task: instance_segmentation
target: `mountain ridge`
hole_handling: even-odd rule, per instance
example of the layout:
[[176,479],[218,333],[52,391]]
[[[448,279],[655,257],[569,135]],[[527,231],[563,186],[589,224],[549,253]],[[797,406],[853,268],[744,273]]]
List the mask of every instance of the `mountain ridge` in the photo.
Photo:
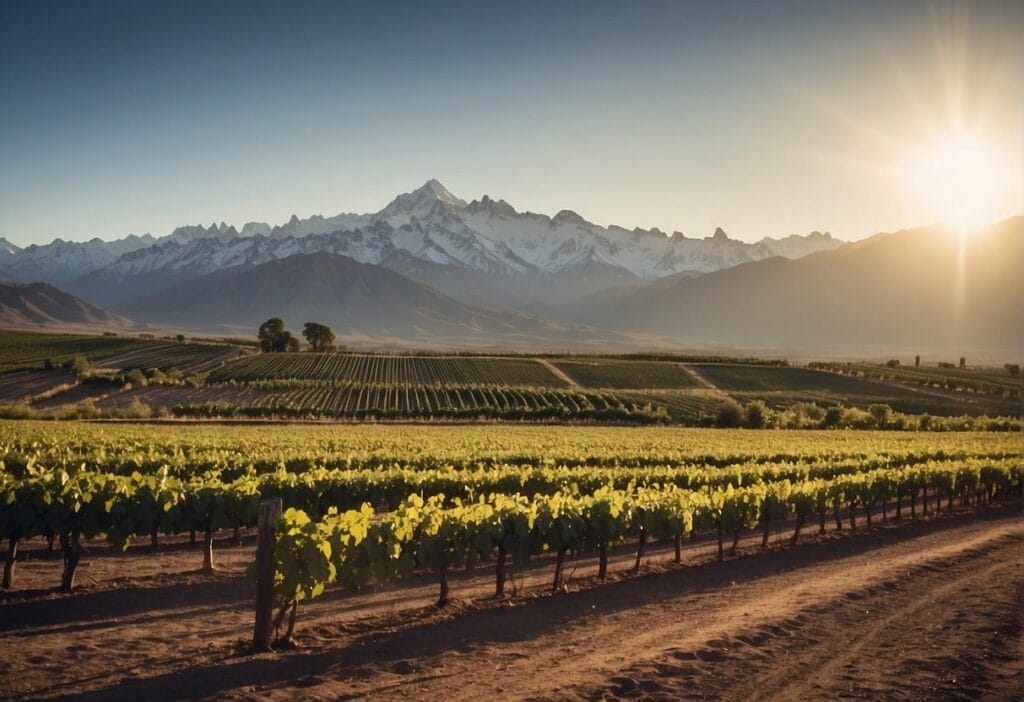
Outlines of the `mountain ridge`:
[[84,325],[89,326],[125,326],[130,324],[129,320],[89,303],[46,283],[31,283],[27,284],[11,283],[0,280],[0,324],[11,327]]
[[963,242],[955,232],[936,226],[875,235],[835,250],[818,252],[796,260],[775,257],[693,277],[679,273],[635,289],[627,289],[578,304],[557,317],[629,333],[660,333],[670,337],[735,346],[788,346],[792,348],[863,348],[875,342],[893,348],[945,349],[951,353],[997,349],[1017,356],[1024,347],[1024,317],[1017,303],[1024,295],[1024,217],[1017,217],[989,226]]
[[[599,261],[644,281],[684,270],[710,271],[775,255],[797,256],[843,244],[829,235],[790,236],[780,240],[764,238],[754,244],[731,239],[720,229],[704,239],[689,238],[677,232],[669,237],[659,230],[595,225],[572,210],[563,210],[553,216],[517,211],[509,203],[486,196],[466,203],[433,178],[418,189],[399,195],[376,213],[363,214],[315,215],[301,220],[296,214],[281,226],[249,221],[240,230],[223,222],[178,227],[165,237],[132,236],[110,242],[95,239],[80,244],[56,239],[51,244],[35,245],[0,258],[0,273],[20,281],[38,280],[64,285],[87,298],[95,294],[88,276],[107,269],[98,285],[109,289],[95,298],[105,303],[126,301],[108,292],[113,282],[124,283],[125,290],[157,291],[126,279],[142,270],[164,269],[158,279],[180,277],[188,268],[189,250],[180,248],[183,258],[176,263],[167,260],[168,245],[208,241],[209,255],[225,261],[224,268],[247,261],[252,265],[312,249],[316,246],[369,263],[380,263],[389,244],[430,262],[471,269],[493,276],[535,278],[576,268],[581,260]],[[313,236],[322,237],[319,241],[295,243]],[[532,302],[528,294],[516,304]],[[140,256],[152,259],[141,265]]]

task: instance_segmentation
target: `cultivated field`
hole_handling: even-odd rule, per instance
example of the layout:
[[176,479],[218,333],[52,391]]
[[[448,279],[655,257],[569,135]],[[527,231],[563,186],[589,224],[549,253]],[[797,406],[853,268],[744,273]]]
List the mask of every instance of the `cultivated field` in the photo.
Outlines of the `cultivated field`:
[[[891,427],[926,426],[933,429],[1016,428],[1017,420],[936,422],[934,418],[1019,416],[1019,382],[998,369],[927,369],[928,382],[914,383],[880,365],[814,364],[816,368],[792,367],[780,361],[654,356],[574,356],[552,357],[323,353],[258,354],[234,344],[103,337],[74,337],[20,332],[0,339],[0,355],[32,371],[0,373],[0,412],[10,417],[61,416],[70,418],[167,416],[207,418],[458,421],[526,421],[640,424],[665,423],[691,426],[884,427],[891,425],[860,416],[871,407],[883,405],[905,417],[892,419]],[[43,370],[44,363],[81,355],[96,365],[74,374],[62,368]],[[751,424],[729,406],[736,402],[745,407],[760,400],[770,410]],[[826,422],[826,408],[851,408],[860,410]],[[941,377],[958,378],[954,383],[929,382]]]
[[565,383],[537,361],[530,359],[491,357],[454,357],[316,353],[299,354],[268,354],[251,357],[211,372],[210,381],[309,380],[350,381],[362,383],[428,385],[503,385],[553,387],[565,387]]
[[51,359],[57,364],[63,363],[76,355],[84,355],[94,360],[99,360],[140,349],[148,348],[159,345],[158,342],[132,337],[102,336],[91,336],[67,334],[56,334],[3,330],[0,336],[0,373],[13,370],[40,370],[45,359]]
[[586,387],[620,389],[667,389],[699,387],[699,383],[679,363],[616,359],[588,358],[582,358],[575,360],[566,360],[558,359],[553,362],[556,366],[579,384]]
[[[781,697],[838,697],[1013,697],[1021,691],[1019,607],[1022,559],[1019,491],[1024,453],[1017,435],[997,433],[699,430],[678,428],[293,426],[144,426],[20,421],[1,423],[0,535],[21,554],[0,603],[0,666],[8,696],[25,699],[73,694],[89,699],[168,699],[193,696],[280,698],[345,696],[623,698],[639,696],[721,698],[738,691]],[[252,558],[257,504],[272,495],[285,501],[275,554],[281,641],[277,653],[250,653],[254,584],[242,573]],[[496,675],[479,676],[483,665],[495,667]]]

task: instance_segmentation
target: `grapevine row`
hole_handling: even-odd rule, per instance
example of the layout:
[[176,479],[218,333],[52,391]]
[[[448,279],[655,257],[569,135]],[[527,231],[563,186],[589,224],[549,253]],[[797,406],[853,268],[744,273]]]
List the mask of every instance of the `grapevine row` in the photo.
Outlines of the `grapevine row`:
[[331,510],[321,521],[313,521],[303,510],[287,509],[277,524],[275,592],[279,605],[278,630],[289,612],[286,639],[292,635],[299,601],[319,596],[332,581],[354,586],[405,577],[419,567],[438,574],[440,606],[449,600],[449,569],[488,560],[495,563],[496,595],[503,595],[509,567],[519,568],[532,556],[548,551],[555,556],[553,589],[562,588],[566,556],[597,553],[600,579],[607,575],[608,548],[632,538],[638,543],[634,571],[639,569],[648,539],[666,539],[674,542],[676,563],[681,559],[681,541],[690,534],[713,533],[717,536],[719,561],[723,558],[726,539],[731,538],[734,553],[742,530],[764,525],[763,545],[767,543],[769,525],[793,516],[797,519],[790,541],[795,545],[806,522],[816,516],[823,533],[830,508],[840,529],[843,509],[848,511],[851,529],[855,528],[856,509],[861,506],[870,527],[874,510],[881,505],[885,519],[890,501],[896,499],[896,519],[901,519],[904,500],[909,502],[912,517],[916,517],[917,498],[923,498],[923,514],[941,510],[943,494],[949,511],[957,493],[962,506],[990,502],[1019,488],[1020,473],[998,468],[974,472],[948,467],[918,467],[901,470],[870,471],[823,480],[764,483],[736,489],[683,490],[673,486],[626,489],[601,488],[588,495],[558,492],[529,499],[517,494],[489,494],[471,502],[447,504],[442,494],[425,500],[414,494],[392,512],[377,516],[369,505],[346,511]]
[[[505,472],[479,471],[472,475],[456,471],[311,471],[301,474],[275,473],[260,476],[248,473],[229,481],[215,475],[175,478],[165,469],[155,474],[123,476],[91,471],[42,470],[20,479],[6,472],[0,474],[0,535],[8,540],[7,584],[20,540],[37,536],[59,539],[66,559],[62,588],[72,589],[82,540],[104,535],[111,543],[125,549],[132,538],[149,535],[155,546],[160,533],[204,533],[204,567],[211,570],[213,534],[221,529],[253,526],[261,497],[281,496],[287,506],[316,516],[357,504],[359,499],[368,499],[384,508],[401,510],[401,500],[418,489],[427,496],[447,495],[450,502],[472,501],[474,496],[489,493],[516,494],[530,489],[541,495],[597,492],[602,489],[641,490],[661,488],[713,492],[751,489],[758,486],[822,481],[851,480],[865,474],[861,466],[853,464],[813,474],[804,467],[758,466],[721,471],[683,468],[658,470],[602,469],[543,469],[517,476],[514,469]],[[1020,471],[1020,461],[924,463],[895,470],[892,474],[934,476],[933,489],[941,495],[956,490],[993,492],[1005,477]]]

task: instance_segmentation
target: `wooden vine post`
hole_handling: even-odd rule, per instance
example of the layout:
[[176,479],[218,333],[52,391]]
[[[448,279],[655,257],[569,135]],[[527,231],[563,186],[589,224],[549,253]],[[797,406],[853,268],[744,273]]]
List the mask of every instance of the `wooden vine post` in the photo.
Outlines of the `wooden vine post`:
[[282,512],[282,498],[263,499],[259,504],[258,523],[258,537],[256,557],[256,575],[257,581],[255,621],[253,647],[257,651],[270,651],[273,624],[272,617],[274,602],[275,548],[275,525]]

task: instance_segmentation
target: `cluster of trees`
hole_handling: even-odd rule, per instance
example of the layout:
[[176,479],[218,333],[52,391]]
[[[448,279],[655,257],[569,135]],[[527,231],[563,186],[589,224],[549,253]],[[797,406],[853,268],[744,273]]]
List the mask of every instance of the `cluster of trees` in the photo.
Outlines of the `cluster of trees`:
[[[259,327],[258,334],[261,350],[265,352],[296,352],[300,350],[300,340],[289,331],[282,319],[275,317],[269,319]],[[311,351],[324,352],[333,351],[335,338],[333,331],[328,326],[314,322],[306,322],[302,334],[305,338]]]
[[957,417],[942,417],[925,414],[911,415],[898,412],[887,404],[879,403],[869,405],[866,410],[842,405],[820,406],[815,403],[799,402],[782,409],[773,409],[760,400],[754,400],[744,405],[732,400],[723,403],[712,423],[717,427],[761,429],[773,428],[784,429],[879,429],[899,431],[1021,431],[1021,421],[1012,417],[963,416]]

